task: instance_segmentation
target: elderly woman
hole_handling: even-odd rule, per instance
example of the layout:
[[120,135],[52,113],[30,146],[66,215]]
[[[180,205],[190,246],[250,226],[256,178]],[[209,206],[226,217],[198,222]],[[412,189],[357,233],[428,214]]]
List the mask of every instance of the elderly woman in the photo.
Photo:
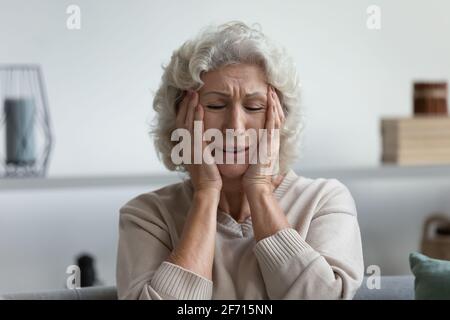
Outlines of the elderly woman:
[[[302,126],[299,102],[299,86],[295,66],[284,50],[277,48],[257,27],[250,27],[241,22],[231,22],[220,26],[206,28],[193,40],[185,42],[172,56],[170,63],[164,70],[161,84],[153,103],[157,116],[153,131],[156,149],[168,169],[186,171],[189,177],[182,182],[140,195],[126,203],[120,210],[120,229],[117,266],[117,287],[120,299],[351,299],[362,282],[364,270],[360,232],[354,200],[346,187],[336,179],[313,179],[298,175],[289,167],[294,160]],[[184,129],[192,134],[195,121],[200,121],[202,133],[209,129],[216,129],[223,133],[225,146],[208,153],[216,159],[218,154],[230,156],[234,159],[241,153],[246,157],[244,163],[208,161],[175,164],[172,150],[177,143],[172,134],[175,129]],[[250,138],[235,147],[225,136],[225,131],[231,129],[245,137],[248,129],[280,130],[279,143],[269,144],[270,167],[277,158],[280,163],[272,174],[263,173],[261,161],[250,161]],[[202,151],[207,150],[208,142],[202,141]]]

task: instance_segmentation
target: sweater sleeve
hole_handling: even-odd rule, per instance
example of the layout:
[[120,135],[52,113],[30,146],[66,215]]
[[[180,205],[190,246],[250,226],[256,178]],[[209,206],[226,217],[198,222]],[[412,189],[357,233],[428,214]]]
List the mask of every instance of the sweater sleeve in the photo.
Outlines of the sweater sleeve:
[[360,231],[353,199],[346,187],[339,183],[312,219],[305,240],[296,228],[287,228],[257,242],[254,251],[264,279],[269,298],[274,299],[351,299],[363,281],[364,269]]
[[149,201],[143,197],[138,197],[128,203],[120,209],[119,234],[117,261],[117,290],[119,299],[139,299],[150,300],[177,299],[211,299],[212,293],[212,281],[172,263],[165,261],[172,250],[171,240],[167,225],[160,214],[163,209],[155,200]]

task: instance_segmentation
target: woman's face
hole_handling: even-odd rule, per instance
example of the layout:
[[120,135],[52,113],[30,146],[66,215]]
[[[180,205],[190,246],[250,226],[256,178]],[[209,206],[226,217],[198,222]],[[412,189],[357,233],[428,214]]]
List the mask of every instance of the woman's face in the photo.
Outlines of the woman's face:
[[[224,148],[231,145],[226,139],[226,129],[231,129],[235,130],[236,134],[244,134],[247,129],[254,129],[259,133],[259,129],[263,129],[265,124],[267,101],[267,83],[265,75],[262,69],[256,65],[242,64],[229,65],[216,70],[204,73],[201,78],[204,84],[199,91],[199,100],[204,109],[204,130],[212,128],[220,130],[223,135]],[[242,176],[248,168],[248,148],[245,155],[246,160],[244,164],[217,164],[218,168],[222,176],[229,178],[236,178]],[[234,146],[239,148],[244,146],[239,145],[239,141],[236,137],[234,140]],[[249,139],[245,139],[245,147],[249,147]],[[224,163],[226,155],[230,151],[223,151],[223,155]],[[232,151],[235,160],[238,155]]]

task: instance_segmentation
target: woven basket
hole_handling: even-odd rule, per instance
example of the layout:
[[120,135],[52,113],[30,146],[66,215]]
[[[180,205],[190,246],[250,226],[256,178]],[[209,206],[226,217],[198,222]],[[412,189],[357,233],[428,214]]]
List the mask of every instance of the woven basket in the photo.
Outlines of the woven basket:
[[431,215],[426,219],[423,230],[422,241],[421,249],[422,253],[432,258],[446,260],[450,260],[450,217],[442,213],[436,213]]

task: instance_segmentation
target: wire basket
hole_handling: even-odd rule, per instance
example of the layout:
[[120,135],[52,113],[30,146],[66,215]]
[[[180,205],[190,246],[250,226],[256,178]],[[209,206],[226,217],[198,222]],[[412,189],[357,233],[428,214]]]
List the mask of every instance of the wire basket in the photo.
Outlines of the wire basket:
[[423,234],[422,241],[422,245],[421,249],[422,253],[432,258],[444,260],[450,260],[450,217],[442,213],[434,213],[427,218],[424,224]]
[[47,98],[43,75],[39,65],[0,65],[0,102],[2,106],[2,111],[0,117],[0,177],[6,178],[17,177],[46,177],[53,142]]

